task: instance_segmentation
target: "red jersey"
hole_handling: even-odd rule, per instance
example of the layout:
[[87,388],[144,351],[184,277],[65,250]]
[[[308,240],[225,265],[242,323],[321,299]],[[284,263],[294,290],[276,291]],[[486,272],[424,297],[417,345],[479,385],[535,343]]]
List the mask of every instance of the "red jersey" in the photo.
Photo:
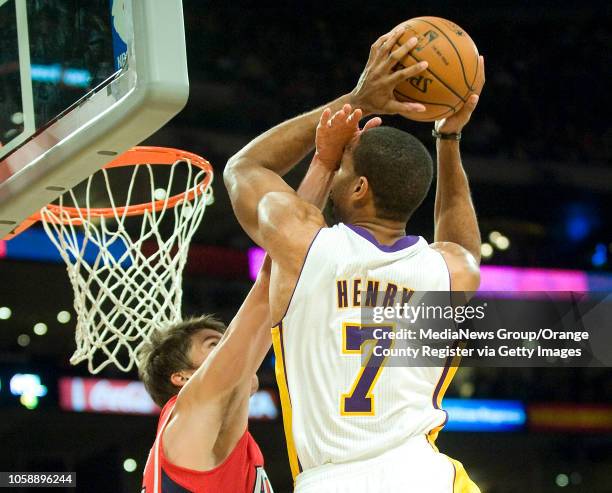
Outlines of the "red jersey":
[[264,463],[262,454],[256,442],[247,430],[223,463],[208,471],[197,471],[175,465],[168,461],[163,452],[162,441],[162,435],[174,407],[177,398],[175,395],[164,407],[161,412],[157,432],[157,436],[149,455],[144,471],[141,493],[273,493],[272,488],[263,467]]

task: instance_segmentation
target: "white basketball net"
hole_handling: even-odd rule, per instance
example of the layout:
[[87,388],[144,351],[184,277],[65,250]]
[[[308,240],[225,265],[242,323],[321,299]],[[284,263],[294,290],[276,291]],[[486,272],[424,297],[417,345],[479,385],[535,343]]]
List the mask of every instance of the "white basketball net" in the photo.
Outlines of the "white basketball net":
[[[138,352],[147,341],[152,330],[181,320],[182,273],[186,263],[190,240],[201,222],[207,204],[212,203],[212,188],[201,184],[206,172],[195,166],[188,160],[180,160],[170,166],[169,178],[163,189],[170,191],[177,186],[176,166],[189,168],[184,193],[199,186],[199,192],[192,201],[184,200],[172,208],[168,206],[169,191],[161,211],[145,211],[142,216],[132,217],[130,230],[134,231],[133,221],[140,221],[137,233],[129,234],[126,225],[127,213],[119,216],[109,178],[114,169],[102,169],[87,180],[84,205],[79,205],[74,189],[67,192],[59,199],[59,215],[48,208],[41,209],[42,222],[49,237],[63,257],[74,292],[74,307],[77,315],[76,334],[76,350],[70,360],[73,365],[87,360],[90,373],[97,373],[111,363],[126,372],[132,369],[138,358]],[[107,198],[115,215],[111,218],[98,217],[91,214],[93,195],[100,196],[100,187],[91,189],[93,178],[101,173],[106,187]],[[149,163],[134,166],[125,200],[119,206],[130,205],[137,175],[148,172],[151,202],[160,196],[154,180],[153,167]],[[67,206],[80,208],[79,218],[72,218],[60,208]],[[164,229],[170,229],[170,233],[162,234]]]

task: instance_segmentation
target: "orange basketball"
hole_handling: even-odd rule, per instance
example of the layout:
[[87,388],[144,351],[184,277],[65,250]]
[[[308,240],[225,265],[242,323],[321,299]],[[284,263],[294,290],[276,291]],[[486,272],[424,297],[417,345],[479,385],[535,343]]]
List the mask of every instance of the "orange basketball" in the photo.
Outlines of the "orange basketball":
[[455,23],[438,17],[418,17],[401,23],[406,29],[397,43],[405,43],[412,37],[417,37],[418,41],[417,45],[397,66],[402,69],[401,65],[409,66],[420,61],[428,61],[428,67],[425,71],[400,83],[395,90],[395,96],[400,101],[420,102],[426,106],[426,112],[414,113],[411,118],[418,121],[433,121],[449,116],[461,108],[471,93],[480,93],[484,82],[484,75],[479,68],[479,55],[477,47],[469,35]]

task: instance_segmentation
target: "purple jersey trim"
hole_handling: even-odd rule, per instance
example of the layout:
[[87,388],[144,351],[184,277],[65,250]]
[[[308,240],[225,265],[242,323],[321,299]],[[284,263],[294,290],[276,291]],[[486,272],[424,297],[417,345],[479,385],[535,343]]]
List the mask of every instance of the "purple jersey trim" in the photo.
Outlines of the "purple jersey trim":
[[[437,404],[437,399],[444,381],[445,380],[453,361],[454,357],[452,356],[448,356],[445,362],[445,365],[436,385],[432,398],[432,404],[435,409],[441,409]],[[454,349],[458,347],[460,342],[459,340],[456,340],[452,347]],[[444,425],[448,419],[448,412],[447,414],[447,418]]]
[[351,230],[371,243],[380,250],[387,253],[399,251],[413,246],[418,242],[419,238],[418,236],[405,236],[399,239],[393,245],[384,245],[378,242],[378,241],[372,233],[365,228],[359,226],[346,224],[346,226]]
[[449,364],[448,359],[439,378],[432,396],[432,404],[435,409],[440,409],[437,403],[437,398],[441,389],[443,383],[449,370]]

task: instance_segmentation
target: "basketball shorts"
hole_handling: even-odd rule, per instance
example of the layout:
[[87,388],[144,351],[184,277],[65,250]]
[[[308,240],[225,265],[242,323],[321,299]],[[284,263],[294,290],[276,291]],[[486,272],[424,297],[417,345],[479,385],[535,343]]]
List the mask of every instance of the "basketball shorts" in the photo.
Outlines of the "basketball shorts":
[[427,440],[426,436],[416,436],[406,442],[375,457],[362,460],[338,464],[327,464],[307,470],[297,476],[295,493],[474,493],[480,493],[479,488],[471,481],[460,462],[454,460],[438,452]]

